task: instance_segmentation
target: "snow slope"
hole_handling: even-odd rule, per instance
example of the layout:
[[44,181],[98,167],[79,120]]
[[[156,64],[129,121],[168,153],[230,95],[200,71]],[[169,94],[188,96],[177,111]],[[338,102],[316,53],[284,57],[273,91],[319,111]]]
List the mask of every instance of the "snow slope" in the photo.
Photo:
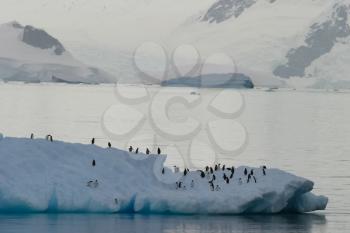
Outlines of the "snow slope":
[[[258,183],[251,182],[247,183],[243,171],[245,167],[236,168],[234,175],[229,184],[224,183],[223,172],[230,176],[230,171],[214,171],[216,179],[213,184],[221,186],[221,191],[210,191],[208,182],[212,175],[205,175],[210,178],[200,178],[200,172],[192,171],[184,177],[181,173],[174,173],[169,169],[165,167],[165,175],[161,173],[166,155],[153,155],[135,154],[113,148],[103,148],[93,145],[74,144],[57,141],[52,142],[42,139],[32,139],[9,138],[5,137],[0,140],[0,158],[2,162],[0,170],[0,212],[127,212],[148,213],[219,214],[267,213],[292,212],[306,212],[325,209],[328,201],[326,197],[312,195],[313,182],[277,169],[267,169],[265,177],[261,168],[254,168],[254,174]],[[176,189],[175,181],[181,181],[186,188]],[[239,185],[239,178],[243,178],[243,183]],[[92,166],[93,158],[96,162],[96,166]],[[193,179],[194,186],[190,187]]]
[[92,83],[113,82],[113,77],[105,72],[93,67],[88,67],[74,58],[64,47],[59,41],[48,34],[43,30],[35,28],[31,26],[23,26],[16,22],[12,22],[0,25],[0,79],[11,81],[39,82],[43,81],[48,82]]

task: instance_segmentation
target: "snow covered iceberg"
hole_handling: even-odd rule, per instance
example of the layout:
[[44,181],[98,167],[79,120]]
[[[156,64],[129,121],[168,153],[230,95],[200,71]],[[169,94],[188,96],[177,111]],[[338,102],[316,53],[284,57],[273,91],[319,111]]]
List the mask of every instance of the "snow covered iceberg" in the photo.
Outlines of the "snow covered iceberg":
[[[118,212],[202,214],[236,214],[259,213],[303,212],[325,209],[328,201],[327,197],[314,195],[310,192],[313,188],[313,182],[277,169],[267,169],[265,177],[262,168],[239,167],[235,169],[234,174],[228,185],[223,178],[223,172],[230,176],[231,171],[222,169],[213,172],[216,177],[214,184],[220,187],[220,191],[211,191],[208,181],[212,179],[212,174],[207,174],[203,179],[200,171],[191,171],[185,176],[181,173],[175,173],[166,167],[162,175],[163,164],[167,156],[162,155],[152,155],[136,154],[112,148],[103,148],[93,145],[75,144],[56,141],[51,142],[43,139],[22,139],[5,137],[0,140],[0,212],[96,212],[111,213]],[[245,168],[249,171],[253,169],[257,184],[253,179],[248,183],[244,172]],[[182,188],[176,188],[175,182],[182,182]],[[92,166],[93,159],[97,163]],[[242,183],[238,182],[241,177]]]

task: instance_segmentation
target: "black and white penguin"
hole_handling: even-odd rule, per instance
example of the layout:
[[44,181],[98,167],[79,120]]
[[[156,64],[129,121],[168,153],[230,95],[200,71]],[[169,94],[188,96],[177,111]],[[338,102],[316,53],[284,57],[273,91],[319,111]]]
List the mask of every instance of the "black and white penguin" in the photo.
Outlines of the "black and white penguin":
[[92,138],[91,140],[91,144],[94,144],[95,142],[95,138]]
[[111,142],[108,142],[108,147],[111,148],[112,144],[111,146]]
[[138,154],[139,149],[138,147],[135,151],[136,154]]
[[230,181],[228,177],[227,176],[225,180],[228,185]]
[[165,172],[165,169],[163,167],[162,169],[162,174],[166,173]]
[[210,173],[213,174],[214,172],[212,167],[210,167]]
[[224,172],[225,168],[225,165],[223,165],[222,169]]
[[264,168],[262,171],[263,171],[263,175],[266,176],[266,172]]
[[225,181],[227,177],[225,173],[223,174],[223,178]]
[[247,175],[248,173],[247,169],[245,167],[244,171],[244,175]]
[[50,141],[53,142],[53,138],[51,134],[50,137]]
[[131,152],[133,151],[133,147],[131,146],[129,146],[129,150],[128,148],[129,152]]
[[146,154],[148,155],[150,152],[148,148],[146,148]]
[[234,174],[234,172],[231,172],[230,179],[232,179]]
[[247,183],[249,183],[251,178],[251,177],[250,173],[248,176]]
[[234,173],[235,171],[235,169],[233,165],[231,168],[231,172]]
[[250,172],[250,176],[251,175],[255,174],[253,173],[254,169],[253,168]]
[[206,172],[210,171],[209,170],[209,166],[206,166],[205,169]]
[[35,134],[31,133],[30,139],[34,139],[34,135]]
[[93,167],[96,166],[96,161],[94,160],[93,159],[92,164]]
[[157,152],[159,156],[161,154],[161,150],[158,146]]
[[213,173],[213,178],[212,176],[213,180],[216,180],[216,177]]
[[200,174],[201,178],[205,178],[205,173],[203,171],[199,170],[200,172]]
[[214,170],[217,171],[218,169],[218,165],[215,165],[215,166]]
[[184,175],[185,176],[186,176],[188,172],[186,168],[185,168],[183,173]]

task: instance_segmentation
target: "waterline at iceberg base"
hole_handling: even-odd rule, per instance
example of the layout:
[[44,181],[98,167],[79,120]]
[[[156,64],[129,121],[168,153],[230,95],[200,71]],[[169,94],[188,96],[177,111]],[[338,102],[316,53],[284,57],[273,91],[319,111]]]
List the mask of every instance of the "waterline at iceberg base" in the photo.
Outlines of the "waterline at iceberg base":
[[[262,214],[288,212],[302,213],[325,209],[329,198],[322,196],[317,196],[311,193],[314,183],[311,181],[277,169],[267,168],[264,176],[262,168],[236,167],[231,179],[232,170],[219,169],[202,177],[203,173],[197,170],[191,171],[184,177],[182,172],[174,173],[171,169],[162,167],[167,156],[163,155],[154,155],[136,154],[113,148],[104,148],[94,145],[76,144],[58,141],[51,142],[45,139],[5,138],[0,139],[0,213],[48,212],[125,213],[219,214]],[[248,184],[248,175],[243,174],[245,169],[249,172],[254,171]],[[213,179],[214,192],[208,183]],[[229,179],[229,183],[223,179],[224,172]],[[181,182],[181,188],[177,187],[176,182]],[[96,166],[91,166],[94,159]]]

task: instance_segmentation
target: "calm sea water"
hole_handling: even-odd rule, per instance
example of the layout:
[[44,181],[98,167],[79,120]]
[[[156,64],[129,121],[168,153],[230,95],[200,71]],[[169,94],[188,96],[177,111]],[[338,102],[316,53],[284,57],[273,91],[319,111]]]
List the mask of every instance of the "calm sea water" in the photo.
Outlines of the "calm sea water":
[[[219,158],[221,162],[237,166],[243,164],[255,166],[266,164],[271,167],[277,167],[310,179],[315,182],[314,192],[330,197],[327,210],[311,214],[293,215],[243,216],[160,216],[124,215],[64,214],[0,215],[0,232],[54,232],[61,233],[76,232],[224,232],[331,232],[350,232],[350,168],[349,164],[350,144],[350,92],[295,91],[285,90],[271,92],[260,90],[241,91],[246,103],[242,114],[235,119],[246,128],[249,138],[246,149],[237,156],[224,155]],[[98,86],[43,84],[30,85],[16,84],[0,84],[0,131],[6,135],[20,137],[29,136],[32,131],[37,137],[52,133],[55,139],[76,142],[88,143],[92,137],[96,137],[98,145],[105,146],[108,140],[116,146],[124,146],[131,142],[143,148],[151,146],[149,140],[152,136],[152,127],[145,127],[141,132],[124,144],[119,141],[108,138],[101,128],[101,119],[104,113],[109,107],[119,103],[113,86]],[[168,165],[183,165],[183,161],[173,148],[173,143],[159,142],[165,153],[169,154]],[[212,155],[198,144],[194,151],[199,151],[193,160],[196,164],[204,164],[212,162]],[[176,117],[189,114],[187,110],[176,105],[170,112]],[[123,87],[125,93],[138,95],[141,90],[137,86]],[[204,112],[191,113],[200,121],[210,120]],[[169,89],[181,95],[189,95],[190,90],[185,88]],[[125,112],[120,119],[126,126],[133,116]],[[230,139],[230,133],[222,132],[222,140]],[[147,112],[147,107],[140,107],[140,111]]]

